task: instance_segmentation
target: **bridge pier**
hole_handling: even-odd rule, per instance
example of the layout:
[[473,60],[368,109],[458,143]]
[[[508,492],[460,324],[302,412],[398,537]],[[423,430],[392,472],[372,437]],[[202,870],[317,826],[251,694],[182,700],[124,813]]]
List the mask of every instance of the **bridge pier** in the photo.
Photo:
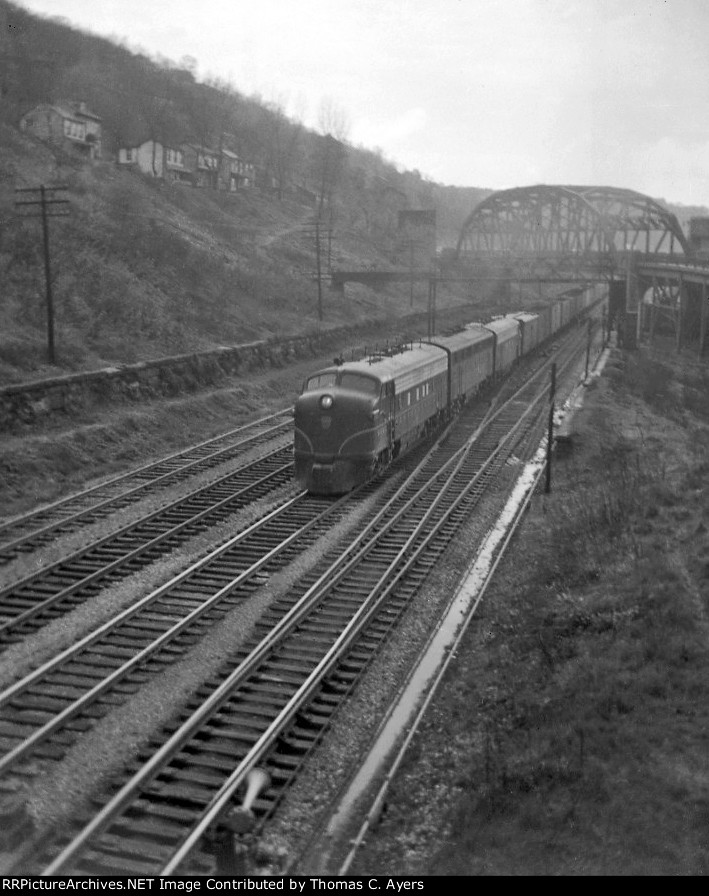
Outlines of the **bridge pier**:
[[700,356],[704,353],[707,337],[707,320],[709,316],[709,272],[688,269],[688,272],[646,273],[639,278],[641,295],[651,289],[651,299],[641,303],[642,325],[638,325],[638,335],[652,343],[658,330],[669,323],[677,351],[695,343]]

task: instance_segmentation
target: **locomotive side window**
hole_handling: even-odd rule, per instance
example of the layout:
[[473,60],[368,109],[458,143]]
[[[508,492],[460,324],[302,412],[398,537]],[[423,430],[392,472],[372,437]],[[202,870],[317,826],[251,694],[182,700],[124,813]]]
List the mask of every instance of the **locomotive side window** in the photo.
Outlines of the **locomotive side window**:
[[303,389],[303,393],[311,390],[328,387],[335,385],[336,379],[336,371],[318,374],[309,378],[306,383]]
[[371,377],[352,372],[343,372],[341,376],[340,385],[343,388],[374,395],[379,395],[380,385],[379,381]]

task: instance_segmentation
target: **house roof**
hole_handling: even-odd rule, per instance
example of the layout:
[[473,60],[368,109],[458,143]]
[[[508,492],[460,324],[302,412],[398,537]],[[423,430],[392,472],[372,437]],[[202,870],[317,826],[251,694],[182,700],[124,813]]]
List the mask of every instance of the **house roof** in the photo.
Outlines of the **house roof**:
[[[147,138],[145,139],[139,139],[135,142],[121,142],[118,149],[138,149],[142,147],[153,143],[162,149],[168,150],[172,150],[176,152],[181,152],[180,146],[170,145],[161,141]],[[169,162],[166,164],[175,164]]]
[[219,151],[214,149],[197,144],[188,142],[181,145],[190,147],[202,153],[217,156],[219,155]]
[[99,122],[103,119],[88,110],[83,102],[62,100],[55,103],[41,103],[35,106],[23,115],[23,118],[35,111],[49,109],[55,112],[65,118],[80,122],[85,119],[89,118]]
[[144,139],[136,143],[126,144],[121,144],[121,148],[132,149],[137,149],[146,145],[153,144],[158,147],[163,148],[162,142],[158,140]]
[[239,162],[242,166],[253,167],[254,163],[245,159],[234,152],[230,150],[226,149],[222,149],[222,155],[231,160]]
[[72,109],[75,115],[85,118],[89,118],[100,122],[101,118],[89,109],[84,101],[70,100],[63,100],[65,99],[59,101],[61,106]]
[[71,119],[80,122],[82,117],[74,110],[71,107],[59,104],[53,104],[51,107],[54,111],[58,112],[62,117]]
[[79,122],[80,120],[70,108],[56,104],[42,103],[33,107],[23,115],[23,119],[35,112],[43,110],[50,110],[55,112],[64,118],[68,118]]

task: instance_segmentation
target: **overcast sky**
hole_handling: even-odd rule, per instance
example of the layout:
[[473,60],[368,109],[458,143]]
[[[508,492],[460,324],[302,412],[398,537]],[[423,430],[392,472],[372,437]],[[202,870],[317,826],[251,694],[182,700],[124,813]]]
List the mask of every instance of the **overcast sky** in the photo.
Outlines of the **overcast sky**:
[[623,186],[675,203],[709,205],[709,0],[179,0],[15,0],[32,12],[65,18],[72,24],[178,62],[185,56],[195,57],[198,77],[227,78],[239,92],[279,101],[313,127],[324,98],[347,113],[350,143],[381,149],[388,159],[443,183],[499,189],[543,183]]

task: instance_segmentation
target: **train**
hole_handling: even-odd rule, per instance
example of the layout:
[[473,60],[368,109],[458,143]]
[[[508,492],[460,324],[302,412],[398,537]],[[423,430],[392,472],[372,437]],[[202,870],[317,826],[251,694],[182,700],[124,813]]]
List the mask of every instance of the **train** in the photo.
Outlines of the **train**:
[[331,366],[311,373],[305,380],[294,408],[294,453],[295,479],[299,486],[316,495],[341,495],[372,479],[456,414],[465,402],[486,385],[508,372],[521,356],[531,352],[584,313],[599,300],[593,290],[576,289],[549,303],[542,310],[511,313],[483,323],[470,323],[457,332],[392,346],[350,362],[337,357]]

